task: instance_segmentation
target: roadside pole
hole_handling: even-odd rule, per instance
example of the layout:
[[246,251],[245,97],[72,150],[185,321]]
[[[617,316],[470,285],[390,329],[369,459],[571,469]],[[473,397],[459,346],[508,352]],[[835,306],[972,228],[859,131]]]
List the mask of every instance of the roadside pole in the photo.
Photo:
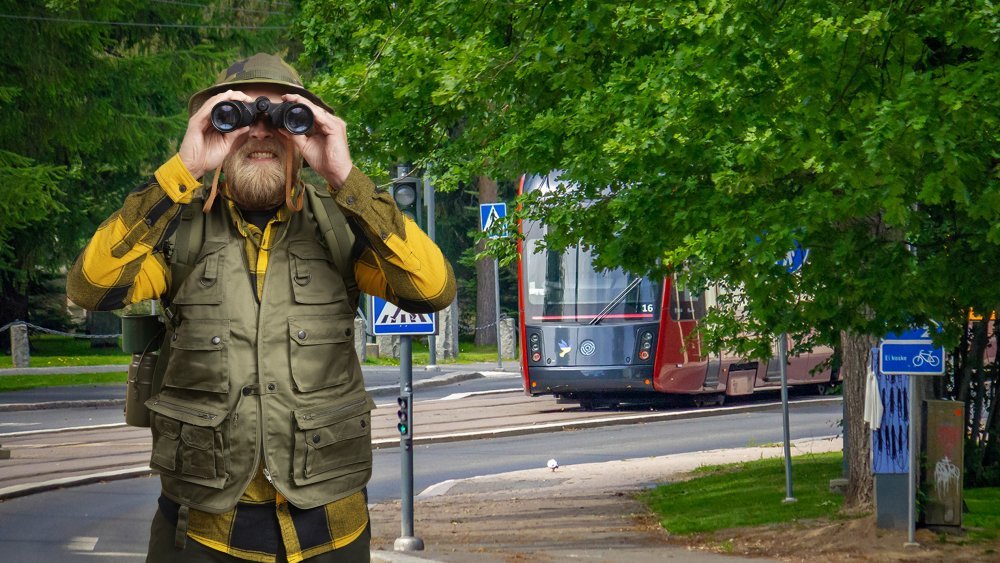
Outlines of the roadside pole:
[[779,334],[778,348],[780,364],[781,393],[783,420],[784,460],[786,480],[786,496],[782,503],[788,504],[798,502],[793,494],[790,443],[789,407],[788,396],[787,371],[787,333]]
[[373,333],[377,336],[386,335],[397,335],[400,339],[400,393],[397,401],[399,406],[397,427],[400,437],[401,483],[401,536],[394,541],[394,551],[418,551],[424,549],[424,541],[414,535],[413,443],[412,336],[417,335],[429,335],[437,332],[437,314],[416,314],[407,312],[381,298],[370,296],[371,325]]
[[497,361],[498,369],[502,371],[503,369],[502,356],[502,344],[500,320],[500,304],[499,281],[499,276],[498,259],[494,258],[494,275],[495,319],[495,329],[497,345]]
[[[793,494],[793,488],[790,443],[790,432],[787,372],[788,355],[787,342],[788,337],[787,333],[783,332],[779,335],[778,346],[779,369],[781,384],[781,394],[782,408],[784,460],[786,480],[786,496],[782,503],[789,504],[797,502]],[[795,274],[805,263],[809,254],[809,249],[804,249],[796,239],[791,250],[787,252],[784,259],[778,261],[777,265],[783,267],[788,274]]]
[[917,473],[915,469],[919,459],[917,444],[917,426],[918,406],[916,394],[917,386],[915,382],[917,375],[912,374],[908,377],[909,413],[908,419],[909,421],[908,436],[910,460],[909,459],[908,492],[908,539],[903,547],[918,547],[915,537],[916,513],[916,477]]
[[900,333],[890,333],[882,339],[879,352],[879,372],[886,375],[907,375],[908,415],[908,446],[909,450],[908,471],[907,517],[908,539],[903,547],[915,547],[919,546],[915,539],[917,479],[920,454],[917,441],[921,415],[917,395],[919,390],[918,377],[922,375],[943,375],[945,371],[946,356],[943,348],[934,345],[930,327],[912,327]]
[[[480,228],[482,232],[488,233],[488,237],[492,239],[499,238],[506,235],[506,233],[489,233],[495,222],[506,216],[506,203],[498,202],[492,203],[480,204]],[[500,321],[500,307],[499,274],[498,258],[494,258],[494,268],[495,326],[497,345],[497,357],[498,369],[503,370],[502,357],[502,345]]]
[[398,413],[399,421],[401,464],[401,536],[394,541],[394,551],[419,551],[424,549],[424,544],[421,538],[414,536],[414,513],[412,423],[413,394],[412,387],[412,337],[408,335],[400,335],[400,397],[398,401],[400,409]]
[[[427,208],[427,234],[431,241],[435,242],[436,219],[435,214],[435,195],[434,188],[430,174],[431,166],[427,165],[425,172],[424,191],[424,201]],[[429,357],[428,364],[425,369],[429,371],[437,369],[436,360],[436,335],[433,334],[428,336]]]

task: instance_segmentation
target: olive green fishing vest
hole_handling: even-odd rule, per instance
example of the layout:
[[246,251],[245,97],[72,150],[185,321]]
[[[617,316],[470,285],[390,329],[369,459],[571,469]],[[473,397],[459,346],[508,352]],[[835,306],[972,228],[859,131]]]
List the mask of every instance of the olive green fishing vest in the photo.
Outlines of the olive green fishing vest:
[[[167,330],[154,383],[154,395],[145,403],[150,410],[153,445],[150,467],[160,471],[163,493],[178,503],[212,513],[226,512],[236,504],[261,464],[275,488],[295,506],[309,509],[342,498],[362,489],[370,479],[372,462],[370,410],[375,406],[366,391],[354,345],[354,319],[358,295],[352,273],[343,277],[339,271],[352,267],[349,241],[337,241],[323,225],[346,221],[326,192],[309,188],[302,211],[293,214],[269,254],[260,303],[247,267],[244,244],[221,200],[201,219],[200,205],[190,204],[185,220],[197,219],[179,227],[173,252],[183,254],[184,241],[203,222],[203,242],[171,272],[173,280],[184,280],[170,291]],[[343,239],[349,228],[334,229]],[[337,215],[317,220],[324,213]]]

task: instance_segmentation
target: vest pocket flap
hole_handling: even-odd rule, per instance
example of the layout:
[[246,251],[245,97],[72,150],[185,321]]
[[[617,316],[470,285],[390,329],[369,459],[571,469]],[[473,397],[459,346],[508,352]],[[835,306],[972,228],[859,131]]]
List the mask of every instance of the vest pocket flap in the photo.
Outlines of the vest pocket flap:
[[188,446],[201,450],[211,450],[214,446],[214,430],[211,428],[205,428],[193,425],[184,425],[181,431],[181,440]]
[[347,440],[367,435],[370,424],[370,413],[364,413],[330,425],[320,428],[311,429],[307,431],[306,442],[308,446],[318,449]]
[[[218,427],[226,417],[226,412],[208,408],[199,404],[189,404],[184,401],[171,398],[166,400],[162,395],[149,399],[145,404],[150,410],[169,419],[200,427],[207,427],[211,428]],[[165,419],[161,417],[155,417],[158,425]],[[175,431],[173,437],[177,437]],[[165,421],[169,423],[174,421]]]
[[294,241],[290,241],[289,246],[289,253],[298,258],[306,260],[321,260],[330,261],[330,257],[328,251],[324,248],[314,243],[309,243]]
[[227,241],[221,240],[205,240],[199,253],[197,261],[200,261],[209,255],[214,254],[223,249],[228,245]]
[[174,333],[170,344],[172,349],[189,350],[203,350],[210,351],[223,349],[229,338],[230,327],[228,320],[207,320],[193,319],[181,324]]
[[[295,414],[297,426],[301,430],[311,430],[325,427],[353,419],[358,419],[356,426],[363,430],[370,427],[370,420],[369,413],[376,406],[369,396],[361,399],[354,400],[344,404],[299,410]],[[341,436],[346,438],[351,436]],[[359,419],[362,415],[364,418]]]
[[353,341],[353,315],[342,315],[338,317],[324,316],[302,317],[288,317],[290,338],[299,344],[305,346],[349,342]]

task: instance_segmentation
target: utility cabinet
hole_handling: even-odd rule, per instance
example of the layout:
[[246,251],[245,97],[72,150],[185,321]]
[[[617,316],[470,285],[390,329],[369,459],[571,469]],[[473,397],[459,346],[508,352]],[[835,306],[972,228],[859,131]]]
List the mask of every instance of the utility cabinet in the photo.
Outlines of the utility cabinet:
[[924,524],[928,526],[951,526],[960,527],[962,523],[964,455],[964,434],[965,422],[964,403],[959,401],[925,400],[923,437],[925,446],[924,484],[927,495],[924,507]]

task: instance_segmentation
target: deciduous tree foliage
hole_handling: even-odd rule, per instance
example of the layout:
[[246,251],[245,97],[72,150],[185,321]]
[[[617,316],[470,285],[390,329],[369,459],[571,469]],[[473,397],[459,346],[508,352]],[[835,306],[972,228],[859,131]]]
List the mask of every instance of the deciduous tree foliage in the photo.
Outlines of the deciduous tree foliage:
[[[1000,192],[997,175],[1000,66],[998,8],[989,1],[864,2],[802,1],[603,2],[580,0],[489,2],[464,0],[360,1],[349,3],[306,0],[301,21],[306,59],[318,69],[318,88],[353,123],[352,146],[386,167],[394,160],[433,162],[441,186],[454,186],[477,175],[506,178],[558,169],[578,187],[525,201],[522,213],[544,218],[550,225],[550,245],[592,245],[601,264],[661,275],[678,269],[694,284],[719,283],[742,291],[730,295],[728,315],[716,315],[707,332],[720,345],[762,350],[776,333],[788,332],[804,343],[845,339],[846,348],[863,355],[872,339],[906,323],[942,322],[947,345],[957,344],[969,309],[992,310],[997,304]],[[867,474],[867,432],[859,418],[864,361],[850,361],[845,383],[852,470]],[[796,241],[811,250],[809,263],[795,276],[775,264]],[[870,500],[869,480],[859,479],[848,501],[862,506]]]
[[0,102],[3,112],[0,126],[0,327],[14,319],[29,320],[28,289],[43,269],[54,270],[72,260],[99,223],[122,202],[126,193],[151,177],[153,171],[175,151],[186,124],[186,97],[213,80],[218,71],[240,54],[251,54],[258,49],[276,51],[281,30],[254,29],[279,26],[291,18],[276,11],[272,2],[253,2],[237,7],[227,2],[202,8],[187,3],[120,0],[96,2],[36,1],[7,2],[0,10],[0,34],[3,38],[4,55],[0,61]]

